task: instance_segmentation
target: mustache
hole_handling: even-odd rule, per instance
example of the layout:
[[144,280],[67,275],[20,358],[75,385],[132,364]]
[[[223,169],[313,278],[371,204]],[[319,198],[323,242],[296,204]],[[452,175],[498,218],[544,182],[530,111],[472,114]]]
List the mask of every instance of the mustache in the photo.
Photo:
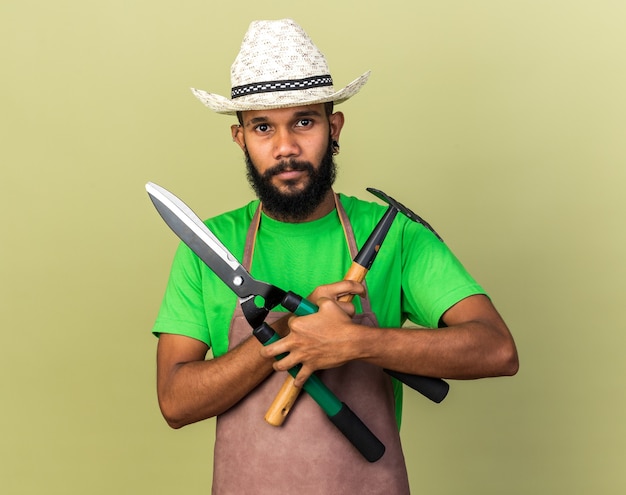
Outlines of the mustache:
[[282,161],[273,167],[267,170],[263,174],[263,178],[268,179],[274,176],[287,171],[305,171],[311,174],[315,171],[313,166],[310,162],[304,161],[291,160],[289,161]]

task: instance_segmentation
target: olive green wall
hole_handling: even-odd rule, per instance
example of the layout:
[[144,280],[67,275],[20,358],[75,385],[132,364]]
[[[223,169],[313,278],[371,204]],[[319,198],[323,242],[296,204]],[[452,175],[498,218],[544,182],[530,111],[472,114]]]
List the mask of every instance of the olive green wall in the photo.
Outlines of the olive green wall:
[[337,87],[372,69],[371,81],[357,97],[340,107],[346,114],[337,190],[368,197],[364,187],[378,187],[426,217],[490,293],[510,326],[520,348],[521,370],[515,378],[452,383],[450,397],[438,406],[408,392],[402,435],[415,494],[620,494],[626,491],[624,311],[626,108],[626,8],[621,1],[428,1],[420,0],[292,2],[232,2],[139,0],[83,1],[3,0],[0,6],[0,206],[2,211],[0,257],[0,488],[6,494],[134,494],[209,493],[213,420],[173,432],[161,419],[154,394],[154,339],[150,334],[177,240],[156,214],[143,188],[147,181],[155,181],[183,197],[201,216],[210,216],[251,199],[239,151],[229,138],[230,118],[213,114],[191,96],[190,85],[228,95],[229,70],[247,26],[252,19],[292,17],[301,23],[327,55]]

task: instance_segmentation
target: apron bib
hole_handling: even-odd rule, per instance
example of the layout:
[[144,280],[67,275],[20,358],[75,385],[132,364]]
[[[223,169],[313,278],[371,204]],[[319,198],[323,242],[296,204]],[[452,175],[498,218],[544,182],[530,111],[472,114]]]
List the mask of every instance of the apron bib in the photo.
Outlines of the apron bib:
[[[287,376],[288,372],[273,372],[269,377],[237,404],[217,418],[212,495],[260,495],[297,493],[301,495],[377,495],[382,494],[409,495],[408,479],[395,416],[395,405],[391,379],[381,368],[359,361],[354,361],[337,368],[315,372],[325,385],[353,410],[385,446],[385,452],[381,459],[373,463],[368,462],[330,421],[316,402],[303,390],[282,426],[274,427],[265,422],[264,416]],[[252,330],[238,304],[229,329],[229,350],[251,335]],[[260,217],[260,205],[248,230],[243,265],[249,271]],[[353,259],[357,252],[354,235],[345,211],[336,197],[337,208]],[[356,314],[354,320],[368,326],[378,326],[367,297],[362,299],[363,314]],[[286,314],[282,312],[271,312],[266,320],[270,324]]]

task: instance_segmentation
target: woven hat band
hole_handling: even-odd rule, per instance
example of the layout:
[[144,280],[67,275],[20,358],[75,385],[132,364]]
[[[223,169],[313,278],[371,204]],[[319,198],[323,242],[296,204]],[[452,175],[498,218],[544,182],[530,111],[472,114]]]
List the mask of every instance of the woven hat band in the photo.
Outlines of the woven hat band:
[[330,75],[322,75],[299,79],[259,82],[233,87],[231,91],[231,98],[234,99],[244,96],[253,94],[286,91],[300,90],[321,87],[326,87],[334,85]]

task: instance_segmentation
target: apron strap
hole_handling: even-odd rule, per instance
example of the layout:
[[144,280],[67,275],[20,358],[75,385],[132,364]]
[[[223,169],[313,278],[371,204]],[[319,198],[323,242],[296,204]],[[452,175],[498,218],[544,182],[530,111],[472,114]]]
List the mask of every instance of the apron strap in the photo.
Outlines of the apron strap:
[[249,228],[247,233],[243,259],[242,264],[246,270],[250,271],[251,267],[252,259],[256,240],[256,236],[260,223],[262,206],[260,202],[256,210],[251,221]]
[[[256,240],[256,236],[260,225],[262,208],[262,204],[260,202],[251,221],[247,234],[242,265],[250,272]],[[341,224],[343,228],[345,237],[347,242],[351,258],[354,259],[358,253],[358,250],[354,233],[348,216],[339,198],[339,194],[333,193],[337,213]],[[367,290],[367,286],[364,280],[366,291],[366,296],[360,299],[363,313],[371,313],[371,306]]]

